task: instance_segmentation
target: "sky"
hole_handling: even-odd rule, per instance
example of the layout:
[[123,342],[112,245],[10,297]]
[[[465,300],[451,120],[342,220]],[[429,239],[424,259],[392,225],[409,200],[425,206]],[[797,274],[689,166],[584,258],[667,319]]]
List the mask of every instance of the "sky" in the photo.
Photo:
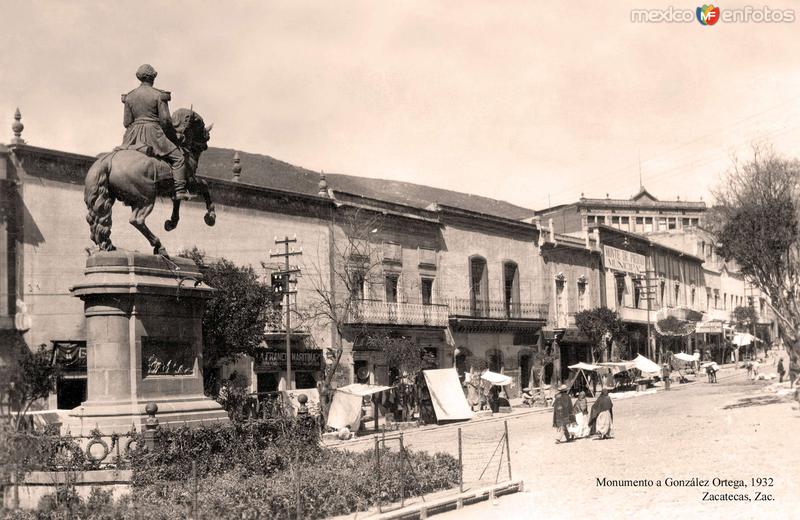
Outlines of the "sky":
[[[121,95],[138,85],[134,72],[141,63],[151,63],[159,72],[155,86],[172,92],[171,109],[191,106],[214,125],[210,145],[264,154],[314,170],[408,181],[492,197],[535,209],[588,197],[629,197],[638,191],[640,180],[659,199],[708,199],[734,157],[745,159],[753,143],[768,143],[781,153],[796,157],[800,131],[800,3],[769,1],[769,9],[797,9],[795,23],[632,23],[631,9],[697,8],[697,4],[663,1],[614,2],[462,1],[213,1],[127,2],[0,0],[3,22],[0,45],[0,142],[10,141],[14,109],[19,106],[25,127],[23,138],[32,145],[94,155],[120,144],[123,132]],[[724,3],[722,10],[745,6],[747,2]]]

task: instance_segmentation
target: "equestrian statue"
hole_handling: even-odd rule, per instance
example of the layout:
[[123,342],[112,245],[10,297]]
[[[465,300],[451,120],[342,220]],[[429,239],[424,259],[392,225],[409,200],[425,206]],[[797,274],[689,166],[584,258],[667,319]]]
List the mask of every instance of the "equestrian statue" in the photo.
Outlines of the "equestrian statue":
[[200,155],[206,150],[212,125],[206,127],[201,116],[191,109],[180,108],[170,115],[168,106],[171,96],[169,92],[157,89],[153,86],[157,73],[152,66],[145,64],[137,69],[136,76],[142,84],[123,96],[125,132],[122,145],[98,158],[88,171],[85,182],[84,200],[87,205],[91,239],[102,252],[116,249],[110,240],[112,204],[117,200],[132,208],[132,215],[129,222],[146,237],[156,254],[168,256],[160,241],[145,224],[145,220],[152,211],[157,196],[171,196],[173,203],[172,215],[164,224],[165,231],[172,231],[178,225],[181,201],[193,199],[195,193],[202,195],[206,206],[205,223],[209,226],[215,225],[216,215],[206,181],[195,177]]

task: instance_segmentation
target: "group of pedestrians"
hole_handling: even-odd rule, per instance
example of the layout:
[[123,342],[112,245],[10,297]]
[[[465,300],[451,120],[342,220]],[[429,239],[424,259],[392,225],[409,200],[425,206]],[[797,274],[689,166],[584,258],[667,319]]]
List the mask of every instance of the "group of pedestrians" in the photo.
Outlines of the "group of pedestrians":
[[559,432],[555,443],[569,442],[577,438],[588,437],[594,435],[598,439],[606,439],[611,437],[611,429],[613,421],[613,404],[606,388],[602,389],[601,394],[589,409],[585,393],[581,391],[574,404],[567,391],[566,385],[561,385],[553,403],[553,427]]

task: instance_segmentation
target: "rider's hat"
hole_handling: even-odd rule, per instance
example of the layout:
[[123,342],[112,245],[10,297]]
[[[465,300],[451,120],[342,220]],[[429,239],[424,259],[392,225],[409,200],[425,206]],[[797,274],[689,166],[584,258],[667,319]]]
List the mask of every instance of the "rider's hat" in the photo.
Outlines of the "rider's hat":
[[140,81],[144,81],[147,79],[153,80],[157,77],[157,72],[151,65],[147,64],[143,64],[138,68],[136,72],[136,76]]

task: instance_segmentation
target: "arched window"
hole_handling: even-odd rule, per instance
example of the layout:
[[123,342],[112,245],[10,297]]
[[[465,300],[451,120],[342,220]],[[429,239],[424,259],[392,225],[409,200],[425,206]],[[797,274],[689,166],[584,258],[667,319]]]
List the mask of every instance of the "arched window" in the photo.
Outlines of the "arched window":
[[489,308],[488,271],[486,260],[482,257],[478,256],[474,256],[470,258],[470,301],[471,315],[475,317],[487,317]]
[[500,350],[492,349],[487,352],[487,357],[488,369],[493,372],[501,372],[503,368],[503,354]]

